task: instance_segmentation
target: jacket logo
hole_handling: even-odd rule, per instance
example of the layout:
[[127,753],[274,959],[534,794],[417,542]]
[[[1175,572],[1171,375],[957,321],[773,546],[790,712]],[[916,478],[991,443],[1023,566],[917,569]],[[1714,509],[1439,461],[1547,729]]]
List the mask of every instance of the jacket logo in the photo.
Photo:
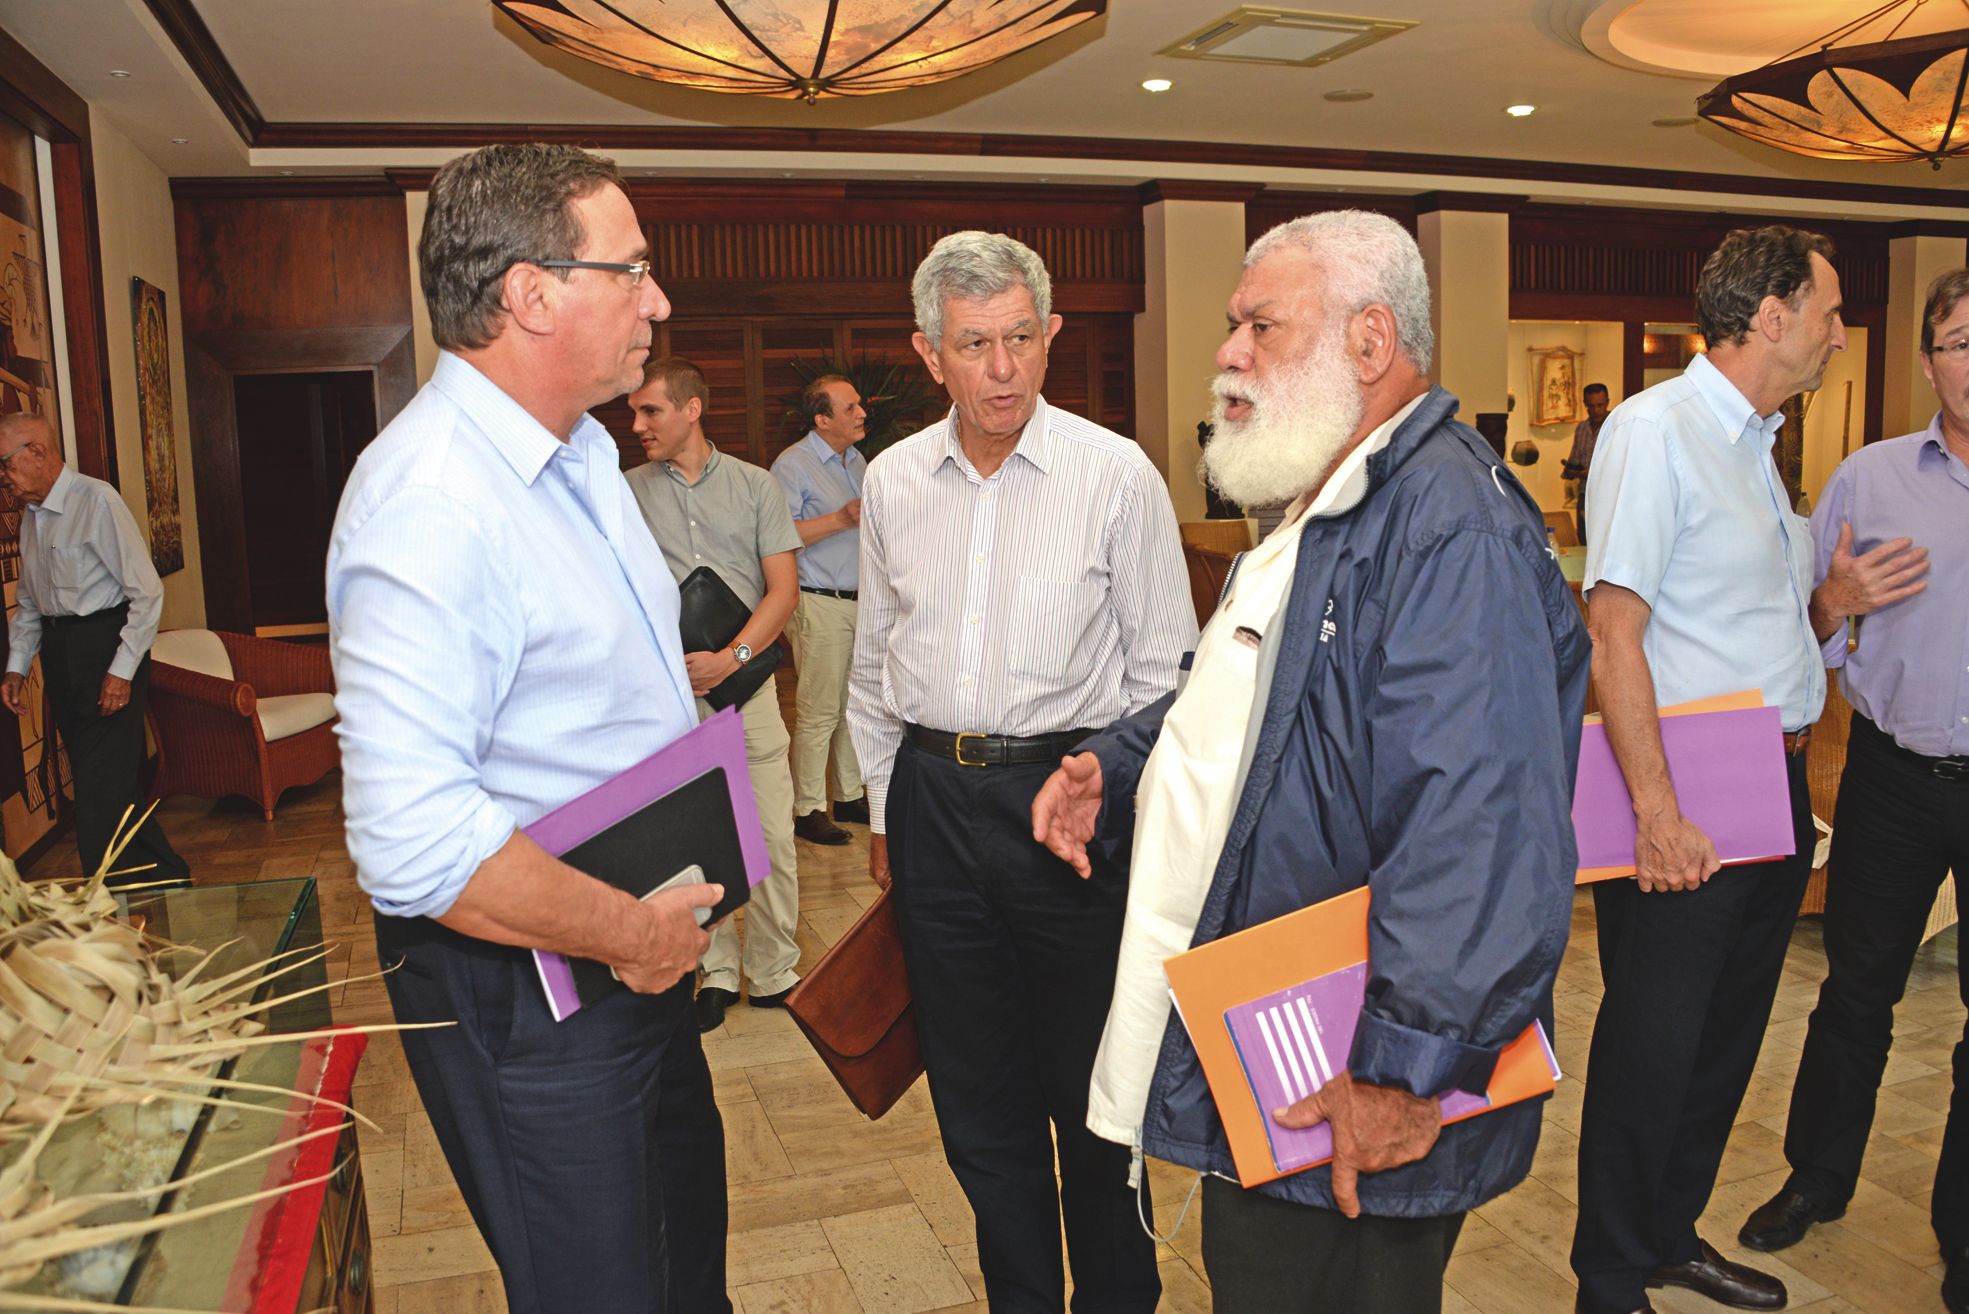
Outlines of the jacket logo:
[[1329,642],[1337,633],[1337,625],[1331,618],[1335,604],[1334,599],[1330,597],[1327,601],[1320,628],[1319,641],[1323,644]]

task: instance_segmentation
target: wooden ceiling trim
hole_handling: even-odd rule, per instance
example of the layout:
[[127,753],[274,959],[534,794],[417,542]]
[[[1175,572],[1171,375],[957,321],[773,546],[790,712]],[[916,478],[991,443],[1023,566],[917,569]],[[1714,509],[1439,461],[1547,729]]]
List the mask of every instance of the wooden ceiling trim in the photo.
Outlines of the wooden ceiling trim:
[[257,145],[268,123],[191,0],[145,0],[145,3],[232,127],[248,145]]

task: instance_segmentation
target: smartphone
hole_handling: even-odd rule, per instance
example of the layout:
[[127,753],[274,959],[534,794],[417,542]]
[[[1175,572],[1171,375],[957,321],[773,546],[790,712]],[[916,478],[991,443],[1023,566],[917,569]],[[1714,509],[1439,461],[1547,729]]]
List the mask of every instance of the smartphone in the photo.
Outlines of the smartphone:
[[[640,897],[645,901],[667,890],[705,883],[706,878],[701,865],[690,864]],[[693,910],[698,925],[703,926],[709,921],[712,911],[711,907],[698,907]],[[619,981],[620,977],[612,966],[609,974]]]

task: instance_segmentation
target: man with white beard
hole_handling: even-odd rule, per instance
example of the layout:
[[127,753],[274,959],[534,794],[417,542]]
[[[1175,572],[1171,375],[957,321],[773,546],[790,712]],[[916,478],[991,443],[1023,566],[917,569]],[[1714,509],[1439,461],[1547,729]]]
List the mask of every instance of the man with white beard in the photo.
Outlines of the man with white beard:
[[[1551,988],[1567,934],[1576,861],[1570,807],[1589,656],[1583,625],[1546,542],[1541,512],[1475,431],[1455,421],[1456,399],[1425,380],[1432,348],[1427,280],[1415,242],[1386,217],[1351,210],[1296,219],[1254,242],[1230,305],[1207,476],[1240,504],[1290,503],[1284,525],[1240,562],[1198,646],[1186,685],[1083,745],[1047,782],[1033,804],[1034,834],[1079,871],[1133,850],[1133,870],[1114,997],[1091,1083],[1088,1126],[1100,1135],[1204,1172],[1203,1250],[1217,1311],[1433,1312],[1464,1214],[1524,1179],[1538,1138],[1540,1104],[1529,1101],[1443,1128],[1438,1097],[1486,1090],[1499,1052],[1535,1019],[1552,1028]],[[1284,1127],[1332,1124],[1334,1163],[1241,1190],[1214,1104],[1181,1019],[1173,1018],[1161,965],[1165,957],[1363,886],[1371,887],[1368,988],[1345,1070],[1311,1097],[1274,1115]]]

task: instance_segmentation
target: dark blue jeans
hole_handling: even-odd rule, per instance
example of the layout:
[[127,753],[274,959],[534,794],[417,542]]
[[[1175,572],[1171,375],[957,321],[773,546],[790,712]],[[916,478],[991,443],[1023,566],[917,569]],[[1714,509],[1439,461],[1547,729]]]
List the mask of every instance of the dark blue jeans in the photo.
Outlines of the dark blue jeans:
[[[1161,1291],[1153,1245],[1137,1219],[1137,1197],[1127,1184],[1129,1150],[1096,1137],[1085,1125],[1089,1080],[1112,992],[1126,890],[1120,875],[1099,869],[1086,881],[1031,838],[1030,804],[1052,765],[975,768],[936,758],[905,743],[898,753],[886,804],[894,890],[922,1052],[947,1157],[975,1212],[981,1265],[993,1314],[1057,1314],[1064,1306],[1064,1280],[1059,1241],[1062,1213],[1074,1283],[1073,1310],[1154,1312]],[[1152,1217],[1143,1183],[1142,1211]]]
[[[1784,1153],[1793,1169],[1788,1186],[1823,1204],[1843,1204],[1856,1188],[1892,1037],[1893,1010],[1901,999],[1939,884],[1950,869],[1969,876],[1969,780],[1942,778],[1910,759],[1868,719],[1855,712],[1833,833],[1824,937],[1828,973],[1810,1022],[1788,1116]],[[1946,1254],[1969,1244],[1969,1029],[1953,1052],[1953,1095],[1932,1197],[1933,1225]],[[1958,952],[1959,989],[1969,1005],[1969,961]]]
[[399,1022],[457,1020],[455,1027],[403,1033],[403,1044],[418,1091],[469,1209],[500,1268],[510,1314],[729,1314],[725,1289],[727,1210],[722,1125],[691,1007],[690,978],[657,997],[620,990],[557,1024],[549,1014],[530,954],[453,933],[432,920],[375,917],[380,962],[401,965],[385,979]]

